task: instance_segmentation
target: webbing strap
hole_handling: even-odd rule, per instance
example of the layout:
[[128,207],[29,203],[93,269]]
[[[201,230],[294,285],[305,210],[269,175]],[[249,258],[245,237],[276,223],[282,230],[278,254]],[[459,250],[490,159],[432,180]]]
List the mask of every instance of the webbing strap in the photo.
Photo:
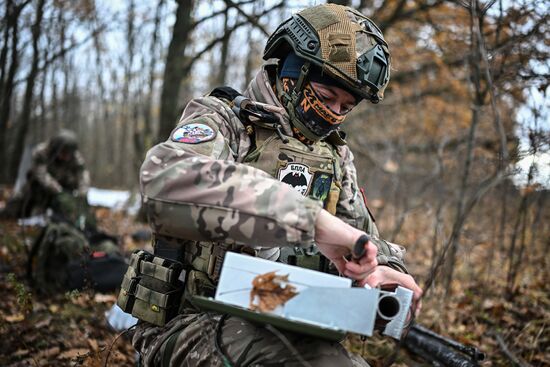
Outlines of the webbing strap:
[[138,284],[136,290],[135,294],[137,298],[146,302],[152,304],[159,306],[163,308],[167,308],[169,301],[169,295],[167,294],[158,292]]
[[173,282],[175,274],[173,270],[165,267],[164,265],[153,262],[142,262],[140,271],[141,273],[169,283]]
[[166,340],[165,344],[165,348],[163,353],[161,362],[162,366],[163,367],[169,367],[170,365],[170,361],[177,339],[178,335],[179,337],[179,332],[175,332]]

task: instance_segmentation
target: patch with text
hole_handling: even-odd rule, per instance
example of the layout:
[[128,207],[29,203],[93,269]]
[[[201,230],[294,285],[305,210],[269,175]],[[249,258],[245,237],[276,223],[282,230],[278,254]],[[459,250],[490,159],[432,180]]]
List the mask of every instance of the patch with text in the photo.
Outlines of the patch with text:
[[280,168],[278,174],[278,179],[283,182],[291,186],[303,195],[306,196],[308,192],[311,181],[313,176],[310,172],[309,166],[303,164],[295,163],[289,163],[284,167]]

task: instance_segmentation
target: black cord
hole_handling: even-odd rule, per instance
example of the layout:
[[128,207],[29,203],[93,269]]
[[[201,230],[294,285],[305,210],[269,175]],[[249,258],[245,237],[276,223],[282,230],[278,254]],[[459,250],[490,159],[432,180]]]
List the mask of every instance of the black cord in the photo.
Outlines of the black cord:
[[299,361],[303,366],[308,367],[313,367],[306,361],[305,361],[298,351],[294,348],[290,342],[281,332],[271,325],[267,324],[266,326],[265,324],[265,329],[269,331],[276,336]]
[[223,314],[220,318],[217,324],[215,334],[215,348],[219,355],[221,356],[224,367],[228,367],[239,366],[234,364],[233,363],[230,358],[226,355],[221,347],[221,332],[225,321],[229,316],[228,314]]
[[405,325],[403,330],[407,330],[401,334],[401,338],[395,342],[395,346],[392,353],[383,363],[383,367],[388,367],[392,365],[395,361],[398,355],[399,351],[403,346],[407,335],[410,328],[414,325],[415,321],[415,311],[411,305],[410,311],[412,315]]

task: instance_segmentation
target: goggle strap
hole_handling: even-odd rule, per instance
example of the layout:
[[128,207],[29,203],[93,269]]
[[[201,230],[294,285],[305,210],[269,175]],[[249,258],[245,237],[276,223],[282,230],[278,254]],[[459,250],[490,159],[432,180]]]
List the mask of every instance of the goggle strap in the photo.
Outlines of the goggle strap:
[[309,73],[310,67],[310,61],[306,60],[306,62],[302,65],[300,75],[294,89],[300,92],[302,89],[306,79]]

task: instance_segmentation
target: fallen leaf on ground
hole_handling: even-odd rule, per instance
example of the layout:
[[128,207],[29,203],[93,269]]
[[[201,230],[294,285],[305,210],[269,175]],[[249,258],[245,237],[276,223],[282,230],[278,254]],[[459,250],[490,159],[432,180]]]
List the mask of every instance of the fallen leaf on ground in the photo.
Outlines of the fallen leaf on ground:
[[52,319],[51,315],[43,320],[39,321],[34,325],[36,329],[39,329],[50,325]]
[[23,321],[25,318],[24,314],[20,313],[17,313],[19,314],[5,316],[5,320],[10,323],[14,323]]
[[112,303],[116,302],[117,298],[112,294],[106,294],[97,293],[94,297],[94,301],[98,303],[107,303],[112,302]]
[[55,313],[59,312],[60,307],[59,306],[55,304],[51,304],[48,308],[51,313]]
[[93,351],[97,351],[99,348],[97,340],[93,339],[88,339],[88,343]]
[[14,354],[13,352],[13,356],[19,357],[27,355],[29,352],[29,350],[25,349],[21,349],[17,350]]
[[77,349],[72,349],[64,352],[58,355],[57,359],[72,359],[86,354],[89,353],[89,349],[83,348],[75,348]]
[[37,357],[41,358],[45,358],[47,359],[57,355],[60,353],[60,348],[58,347],[53,347],[39,352],[37,356]]

